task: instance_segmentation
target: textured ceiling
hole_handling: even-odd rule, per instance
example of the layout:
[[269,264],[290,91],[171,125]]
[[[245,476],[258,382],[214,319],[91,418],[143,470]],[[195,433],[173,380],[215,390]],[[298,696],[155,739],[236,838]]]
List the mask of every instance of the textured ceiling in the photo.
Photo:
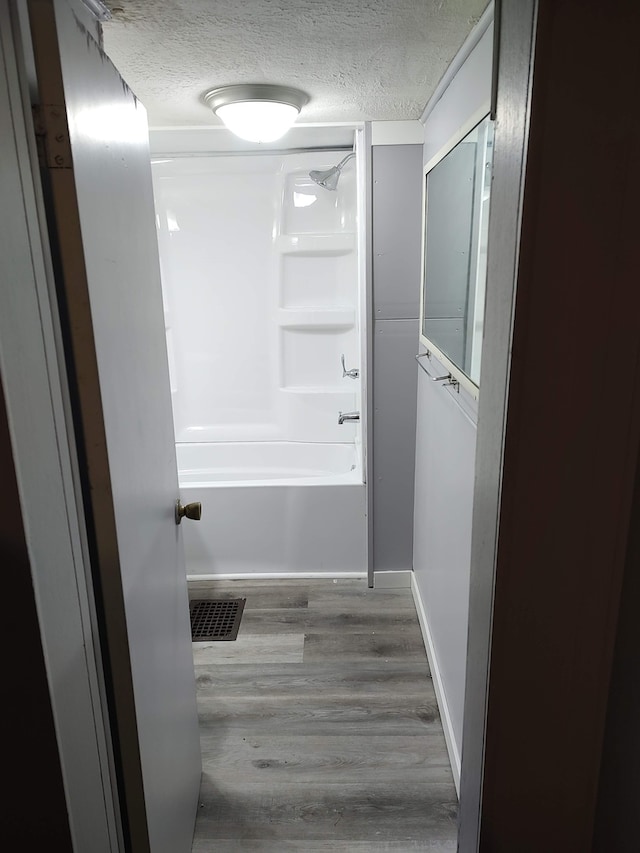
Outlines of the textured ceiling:
[[113,19],[103,25],[105,49],[148,111],[151,125],[211,125],[218,121],[200,99],[208,88],[242,82],[265,82],[291,85],[305,90],[312,98],[299,117],[302,122],[417,119],[448,65],[489,0],[109,0]]

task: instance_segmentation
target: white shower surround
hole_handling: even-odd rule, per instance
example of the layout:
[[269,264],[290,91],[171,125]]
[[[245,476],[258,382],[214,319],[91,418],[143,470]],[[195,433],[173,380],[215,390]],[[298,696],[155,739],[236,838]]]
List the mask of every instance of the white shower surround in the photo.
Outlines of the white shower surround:
[[344,352],[348,367],[361,367],[362,270],[358,262],[358,199],[356,189],[356,164],[344,170],[337,193],[321,189],[308,178],[309,169],[328,169],[344,156],[344,151],[306,153],[167,157],[154,160],[154,180],[181,494],[183,502],[198,500],[203,504],[203,521],[184,530],[187,571],[190,576],[285,575],[360,575],[366,572],[366,523],[360,424],[338,424],[338,411],[361,410],[361,381],[342,376],[340,356]]

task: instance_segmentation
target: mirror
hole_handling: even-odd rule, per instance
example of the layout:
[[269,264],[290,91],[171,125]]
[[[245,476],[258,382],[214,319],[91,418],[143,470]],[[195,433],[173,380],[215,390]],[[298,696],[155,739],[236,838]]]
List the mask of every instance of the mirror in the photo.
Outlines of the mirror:
[[[434,165],[425,169],[424,202],[423,275],[421,310],[421,342],[438,357],[444,356],[443,360],[455,378],[460,379],[459,372],[471,382],[471,391],[479,386],[486,282],[488,227],[493,147],[493,123],[487,116]],[[462,382],[469,389],[469,382]]]

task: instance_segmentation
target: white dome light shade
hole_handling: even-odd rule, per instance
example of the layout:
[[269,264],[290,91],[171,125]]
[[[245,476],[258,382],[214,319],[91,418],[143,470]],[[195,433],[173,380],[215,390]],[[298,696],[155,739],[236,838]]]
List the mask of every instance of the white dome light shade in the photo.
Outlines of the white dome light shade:
[[271,142],[280,138],[288,131],[295,121],[299,113],[298,109],[292,105],[268,101],[247,101],[220,106],[215,112],[235,135],[245,140],[261,143]]
[[253,142],[264,143],[276,140],[283,136],[295,121],[301,109],[309,100],[308,96],[299,90],[284,86],[265,84],[242,84],[217,88],[204,94],[204,100],[232,132],[241,138]]

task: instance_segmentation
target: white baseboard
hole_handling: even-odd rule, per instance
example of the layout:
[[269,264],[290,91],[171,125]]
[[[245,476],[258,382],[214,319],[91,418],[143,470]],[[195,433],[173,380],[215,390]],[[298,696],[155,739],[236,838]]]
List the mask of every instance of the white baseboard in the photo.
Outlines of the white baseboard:
[[386,589],[403,588],[411,588],[411,577],[413,573],[411,570],[401,570],[393,571],[380,571],[374,572],[374,588]]
[[460,774],[461,766],[460,753],[456,742],[443,684],[425,611],[417,584],[415,574],[411,571],[411,588],[420,626],[424,641],[431,673],[437,702],[443,726],[445,739],[453,774],[456,790],[459,797],[460,789]]
[[200,581],[259,580],[275,580],[279,579],[288,580],[320,579],[329,580],[356,579],[367,579],[367,572],[335,572],[331,573],[313,572],[285,573],[268,573],[264,572],[262,573],[187,574],[187,581],[193,583]]

